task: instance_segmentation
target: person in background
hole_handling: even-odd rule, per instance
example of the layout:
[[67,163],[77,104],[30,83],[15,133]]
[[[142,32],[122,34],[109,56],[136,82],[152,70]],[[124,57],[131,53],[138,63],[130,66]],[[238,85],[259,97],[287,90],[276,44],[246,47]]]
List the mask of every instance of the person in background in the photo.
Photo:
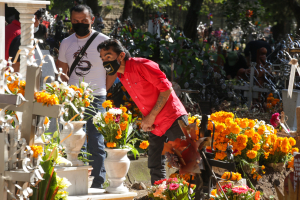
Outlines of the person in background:
[[[70,69],[74,61],[90,37],[96,32],[91,27],[94,22],[95,18],[90,7],[86,5],[80,4],[71,9],[70,12],[71,23],[75,33],[66,38],[61,42],[57,64],[57,69],[61,68],[66,75],[62,77],[62,80],[67,82],[71,85],[75,85],[79,83],[79,80],[89,83],[95,89],[93,93],[96,98],[92,104],[99,112],[105,112],[105,110],[102,106],[102,104],[106,99],[107,89],[111,87],[117,76],[111,76],[107,77],[105,69],[97,51],[97,45],[110,38],[102,33],[99,33],[87,49],[85,53],[75,67],[73,73],[69,74]],[[106,171],[104,167],[104,160],[106,156],[104,149],[105,148],[103,136],[98,131],[93,124],[91,117],[87,122],[86,126],[88,139],[88,150],[92,155],[89,159],[94,161],[90,163],[93,168],[92,175],[94,178],[91,188],[102,188],[105,180]],[[87,113],[93,115],[95,114],[87,109]]]
[[[5,3],[5,19],[8,24],[5,28],[5,60],[8,60],[9,57],[12,57],[12,61],[13,61],[19,49],[20,43],[21,25],[19,21],[19,12],[14,8],[12,7],[8,7]],[[20,63],[20,59],[18,59],[18,62],[11,67],[13,67],[15,72],[19,72]]]
[[39,43],[39,47],[42,49],[44,49],[44,45],[47,38],[47,29],[45,25],[40,23],[40,22],[42,18],[42,14],[44,13],[43,9],[39,9],[35,14],[34,32],[34,38],[41,40],[43,40],[43,43]]
[[113,76],[117,74],[119,79],[142,113],[144,117],[141,123],[142,130],[149,132],[148,168],[150,168],[151,182],[152,186],[157,181],[166,178],[165,157],[161,155],[165,144],[168,140],[173,141],[184,136],[184,134],[179,125],[178,120],[182,120],[188,126],[188,118],[186,110],[172,88],[172,83],[167,79],[165,74],[160,70],[158,64],[150,60],[142,58],[131,58],[129,53],[117,39],[109,39],[98,45],[97,49],[103,62],[103,65],[108,75]]
[[[239,53],[235,51],[230,51],[227,56],[225,60],[224,69],[226,73],[226,78],[229,79],[233,79],[237,76],[238,72],[241,73],[245,72],[247,73],[249,72],[246,60],[244,56]],[[244,69],[245,71],[241,70]]]
[[[267,56],[272,52],[271,46],[263,39],[262,39],[255,41],[251,41],[247,44],[245,49],[244,52],[246,59],[248,68],[250,68],[251,62],[257,62],[257,50],[258,50],[264,47],[265,48],[267,49],[266,57]],[[251,59],[250,57],[251,54]]]
[[104,29],[104,26],[102,16],[101,18],[100,13],[98,13],[96,14],[95,23],[95,29],[100,32],[102,32],[102,29]]

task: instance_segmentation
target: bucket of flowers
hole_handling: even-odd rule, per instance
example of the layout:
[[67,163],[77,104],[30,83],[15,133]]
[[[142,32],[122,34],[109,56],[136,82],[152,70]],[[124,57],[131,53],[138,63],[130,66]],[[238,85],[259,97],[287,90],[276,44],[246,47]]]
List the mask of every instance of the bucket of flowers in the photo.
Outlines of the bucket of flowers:
[[133,122],[137,119],[132,119],[131,113],[128,113],[126,107],[122,106],[119,108],[112,108],[112,103],[109,99],[101,105],[106,109],[105,113],[98,112],[93,118],[93,122],[95,126],[98,130],[103,136],[106,143],[105,151],[107,152],[107,157],[104,162],[105,168],[107,172],[109,183],[110,181],[110,186],[106,188],[106,191],[112,193],[125,193],[129,190],[123,185],[123,181],[129,169],[130,161],[127,156],[128,151],[132,151],[134,155],[139,155],[138,151],[135,149],[134,144],[139,139],[134,138],[133,131]]
[[190,184],[183,179],[178,177],[179,178],[174,177],[176,178],[163,179],[163,180],[156,181],[152,187],[148,189],[148,195],[149,197],[154,199],[155,200],[171,200],[175,199],[186,200],[190,200],[195,195],[194,191],[196,187],[196,185],[192,184]]

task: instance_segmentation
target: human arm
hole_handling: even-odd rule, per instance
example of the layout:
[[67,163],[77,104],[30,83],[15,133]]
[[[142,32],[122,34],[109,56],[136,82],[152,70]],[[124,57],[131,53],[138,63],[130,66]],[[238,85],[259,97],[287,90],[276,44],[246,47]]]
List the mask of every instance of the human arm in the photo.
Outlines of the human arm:
[[106,75],[106,90],[108,91],[110,89],[117,77],[117,72],[115,75],[109,76],[111,75]]
[[170,95],[173,90],[172,87],[167,90],[160,93],[157,100],[155,105],[151,111],[147,116],[143,118],[141,125],[142,129],[145,131],[152,131],[154,128],[151,126],[153,125],[157,115],[159,114],[162,109],[165,105]]
[[62,72],[66,75],[61,75],[62,82],[63,81],[68,82],[69,80],[68,74],[69,72],[69,68],[68,64],[63,62],[58,59],[56,65],[57,70],[59,71],[59,68],[62,68]]

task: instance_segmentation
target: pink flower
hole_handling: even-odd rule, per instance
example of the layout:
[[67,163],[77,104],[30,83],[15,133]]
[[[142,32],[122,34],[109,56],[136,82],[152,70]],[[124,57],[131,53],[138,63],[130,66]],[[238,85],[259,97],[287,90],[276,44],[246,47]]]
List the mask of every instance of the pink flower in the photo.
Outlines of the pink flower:
[[176,182],[179,180],[175,177],[176,178],[169,178],[167,181],[167,183]]
[[[229,189],[232,187],[232,183],[228,183],[230,184],[223,185],[222,188],[225,193],[226,193],[228,188]],[[219,192],[221,192],[221,189],[219,189]]]
[[279,124],[280,120],[279,119],[280,114],[278,113],[274,113],[271,118],[270,121],[271,124],[276,128]]
[[233,190],[232,191],[235,193],[242,194],[246,194],[248,191],[248,189],[243,187],[235,187],[231,189]]
[[115,123],[119,123],[120,121],[120,115],[116,115],[115,122]]
[[177,190],[179,188],[179,184],[173,183],[172,182],[169,186],[169,189],[172,190]]

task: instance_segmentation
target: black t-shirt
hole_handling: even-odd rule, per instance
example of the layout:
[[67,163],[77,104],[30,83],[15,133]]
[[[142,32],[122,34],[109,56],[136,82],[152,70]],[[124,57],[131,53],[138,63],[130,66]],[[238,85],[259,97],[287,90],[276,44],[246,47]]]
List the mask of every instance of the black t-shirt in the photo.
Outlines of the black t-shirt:
[[239,69],[242,68],[246,69],[248,68],[246,60],[244,56],[240,54],[238,54],[238,60],[234,66],[229,66],[228,61],[228,57],[226,57],[225,61],[227,62],[224,65],[224,69],[226,73],[226,77],[228,75],[230,75],[232,79],[233,78],[235,77]]
[[245,49],[244,52],[244,53],[246,57],[250,55],[251,52],[251,62],[257,62],[256,59],[257,54],[257,50],[263,47],[265,47],[267,49],[267,53],[266,57],[267,56],[272,52],[271,46],[266,42],[261,40],[256,40],[258,41],[252,41],[247,44]]
[[39,24],[39,28],[37,32],[35,33],[34,34],[34,38],[38,39],[42,39],[45,40],[45,37],[47,30],[46,26],[42,24]]
[[[9,57],[12,57],[12,62],[13,62],[18,51],[21,44],[20,40],[21,40],[20,34],[19,36],[15,37],[11,43],[9,49]],[[19,55],[17,62],[20,62],[20,57]]]

